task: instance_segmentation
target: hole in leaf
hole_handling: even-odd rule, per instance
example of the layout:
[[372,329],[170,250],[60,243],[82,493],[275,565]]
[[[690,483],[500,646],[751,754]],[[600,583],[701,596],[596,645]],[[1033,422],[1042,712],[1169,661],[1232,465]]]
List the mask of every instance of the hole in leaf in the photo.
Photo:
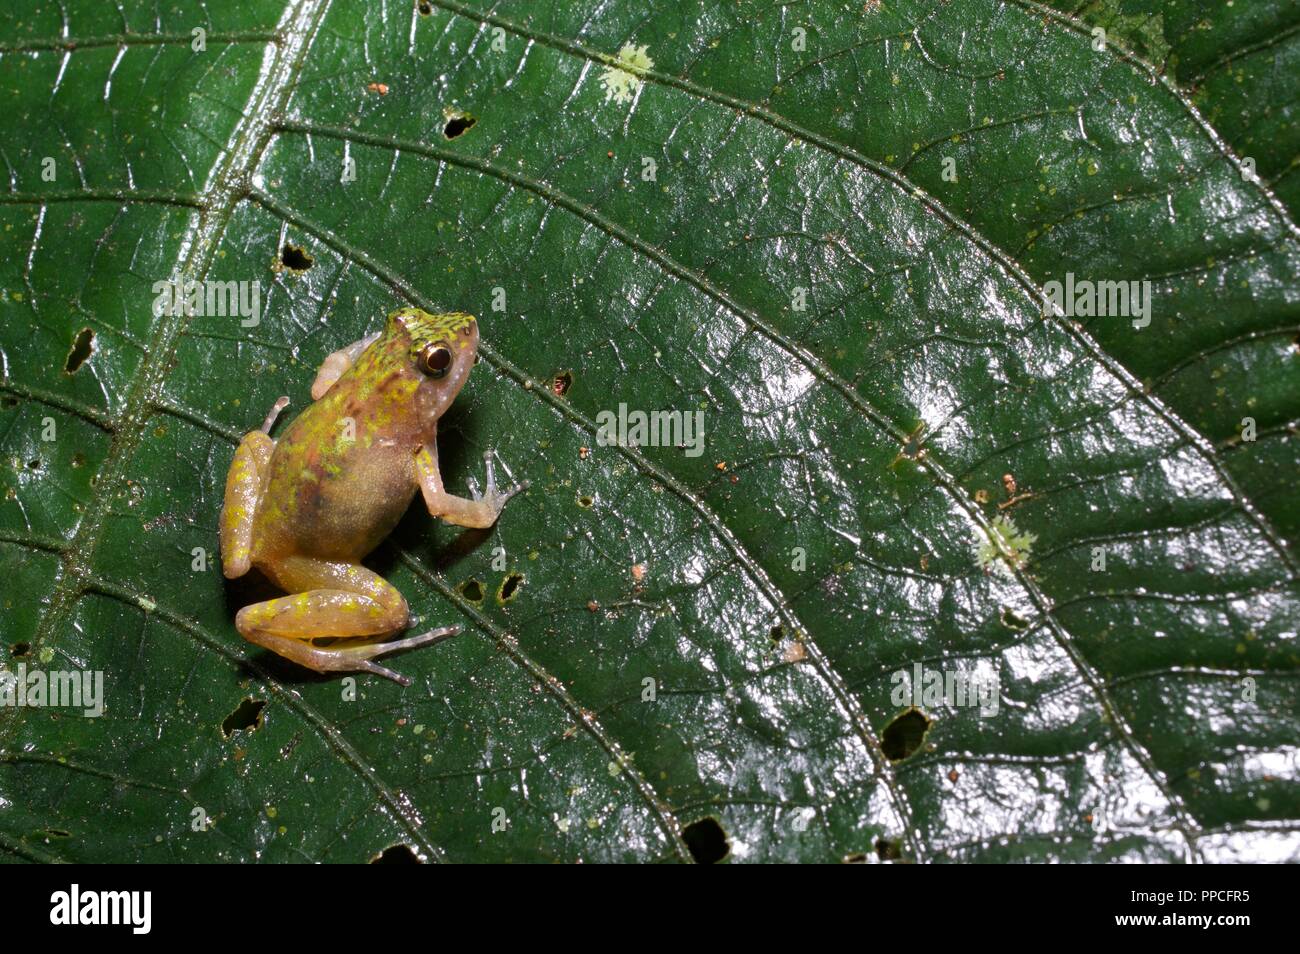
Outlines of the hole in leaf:
[[14,644],[11,648],[11,656],[14,658],[19,658],[27,656],[30,652],[31,646],[29,642],[20,642]]
[[785,638],[785,629],[783,624],[777,624],[770,629],[769,634],[769,640],[775,644],[781,644]]
[[95,336],[94,331],[88,327],[82,329],[76,336],[66,359],[64,371],[68,374],[74,374],[93,353]]
[[462,595],[469,601],[473,603],[482,603],[485,595],[482,584],[476,579],[472,578],[461,583],[459,589]]
[[497,596],[498,602],[503,604],[509,602],[517,595],[518,589],[524,580],[524,576],[519,573],[511,573],[504,578]]
[[444,126],[443,133],[446,139],[451,140],[457,138],[470,130],[477,122],[476,118],[467,113],[456,113],[449,115]]
[[904,441],[899,456],[913,460],[921,460],[926,454],[926,449],[923,444],[927,436],[924,432],[924,423],[920,423],[916,428]]
[[420,860],[413,850],[407,845],[402,842],[385,849],[371,860],[370,864],[421,864]]
[[267,705],[266,701],[246,697],[222,723],[223,734],[228,738],[238,731],[255,730],[262,725],[262,712]]
[[843,857],[843,864],[865,864],[868,860],[868,854],[865,852],[855,852]]
[[1023,631],[1029,627],[1029,621],[1009,607],[1002,607],[1000,615],[1001,623],[1007,628],[1016,631]]
[[429,16],[432,14],[433,10],[432,4],[426,0],[421,0],[417,4],[417,10],[421,16]]
[[300,272],[310,269],[314,263],[314,258],[302,247],[286,242],[281,251],[281,263],[284,267]]
[[55,838],[66,838],[71,837],[71,832],[67,830],[56,828],[47,828],[43,830],[46,835]]
[[593,506],[594,500],[591,496],[583,495],[578,498],[577,502],[580,507],[587,509]]
[[716,818],[709,816],[688,824],[683,831],[683,838],[695,861],[701,864],[711,864],[719,862],[729,854],[730,848],[725,832]]
[[881,860],[888,861],[893,861],[901,859],[902,855],[902,848],[900,839],[887,838],[881,837],[876,840],[874,847],[877,855]]
[[29,461],[27,465],[29,469],[34,470],[40,470],[41,462],[39,458],[34,458]]
[[892,761],[900,761],[909,757],[919,748],[931,724],[931,720],[924,715],[920,710],[913,707],[906,710],[891,721],[882,734],[881,741],[882,752]]
[[573,374],[569,371],[565,371],[555,376],[552,386],[553,393],[559,396],[563,396],[568,392],[572,385],[573,381]]
[[72,468],[79,468],[85,465],[85,456],[80,452],[74,452],[70,461]]

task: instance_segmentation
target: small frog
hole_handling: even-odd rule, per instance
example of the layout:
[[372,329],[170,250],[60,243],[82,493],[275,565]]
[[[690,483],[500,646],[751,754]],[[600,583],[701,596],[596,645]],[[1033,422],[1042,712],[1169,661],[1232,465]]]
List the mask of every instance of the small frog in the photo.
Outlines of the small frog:
[[[392,641],[382,640],[409,625],[408,603],[392,585],[359,563],[394,529],[419,488],[430,514],[460,527],[492,527],[507,501],[528,483],[498,490],[491,451],[486,454],[486,489],[481,495],[470,477],[472,500],[447,493],[438,469],[436,425],[462,388],[476,360],[479,335],[475,317],[463,313],[431,314],[413,307],[390,313],[383,329],[326,357],[310,390],[314,402],[291,423],[277,443],[268,434],[289,398],[279,398],[260,429],[243,436],[228,474],[220,525],[220,541],[224,576],[237,579],[254,566],[290,595],[244,607],[236,614],[236,627],[247,640],[316,671],[368,671],[409,686],[411,680],[374,662],[375,657],[454,636],[458,625]],[[337,638],[326,646],[313,643],[324,637]]]

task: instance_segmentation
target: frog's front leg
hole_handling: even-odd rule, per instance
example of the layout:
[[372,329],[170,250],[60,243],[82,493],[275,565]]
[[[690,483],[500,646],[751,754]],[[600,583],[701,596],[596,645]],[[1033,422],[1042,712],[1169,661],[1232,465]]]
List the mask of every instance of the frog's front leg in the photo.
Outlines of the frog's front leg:
[[[460,626],[450,626],[386,643],[379,640],[406,627],[409,621],[407,602],[391,584],[365,567],[304,557],[285,557],[261,568],[289,595],[244,607],[236,616],[236,628],[246,639],[317,672],[367,671],[409,686],[410,679],[371,661],[380,655],[436,642],[460,632]],[[352,639],[326,646],[313,646],[312,639],[338,636]]]
[[377,332],[358,340],[328,355],[319,368],[311,389],[312,400],[318,400],[325,395],[337,380],[350,368],[365,349],[380,337],[381,332]]
[[219,526],[219,535],[223,574],[228,578],[237,578],[248,572],[251,564],[251,542],[255,517],[264,488],[266,469],[276,444],[268,435],[280,411],[290,402],[286,396],[276,401],[260,429],[246,434],[241,441],[228,474]]
[[484,454],[487,485],[483,494],[479,495],[476,483],[470,479],[471,500],[447,493],[438,468],[436,444],[420,448],[416,455],[416,469],[423,498],[431,515],[454,525],[469,528],[487,528],[493,526],[509,498],[528,487],[528,481],[523,481],[504,491],[496,486],[493,457],[491,450]]

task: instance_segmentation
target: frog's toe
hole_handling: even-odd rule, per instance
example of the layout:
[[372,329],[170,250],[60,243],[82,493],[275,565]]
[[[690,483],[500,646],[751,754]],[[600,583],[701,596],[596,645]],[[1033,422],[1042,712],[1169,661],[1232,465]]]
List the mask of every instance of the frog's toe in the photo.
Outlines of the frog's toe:
[[260,430],[265,434],[268,434],[274,425],[276,420],[285,407],[289,405],[291,399],[287,396],[281,396],[274,404],[267,415]]
[[339,669],[365,671],[388,678],[404,686],[410,686],[412,679],[372,661],[377,657],[397,651],[435,643],[456,635],[461,632],[461,627],[456,625],[431,630],[418,635],[381,643],[372,643],[336,650],[341,657]]
[[495,507],[498,513],[502,509],[507,501],[516,494],[526,489],[531,484],[527,480],[515,483],[511,486],[503,490],[497,486],[495,470],[495,452],[490,449],[484,453],[486,476],[486,486],[483,496],[479,495],[476,482],[471,482],[471,491],[474,495],[474,500],[485,500]]

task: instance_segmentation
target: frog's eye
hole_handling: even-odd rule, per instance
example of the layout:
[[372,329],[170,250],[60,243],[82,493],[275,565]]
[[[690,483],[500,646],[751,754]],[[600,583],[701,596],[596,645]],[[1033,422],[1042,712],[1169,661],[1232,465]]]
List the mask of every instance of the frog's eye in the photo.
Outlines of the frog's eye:
[[424,348],[420,356],[420,363],[423,371],[432,378],[440,378],[446,375],[452,365],[453,357],[450,349],[442,345],[429,345]]

